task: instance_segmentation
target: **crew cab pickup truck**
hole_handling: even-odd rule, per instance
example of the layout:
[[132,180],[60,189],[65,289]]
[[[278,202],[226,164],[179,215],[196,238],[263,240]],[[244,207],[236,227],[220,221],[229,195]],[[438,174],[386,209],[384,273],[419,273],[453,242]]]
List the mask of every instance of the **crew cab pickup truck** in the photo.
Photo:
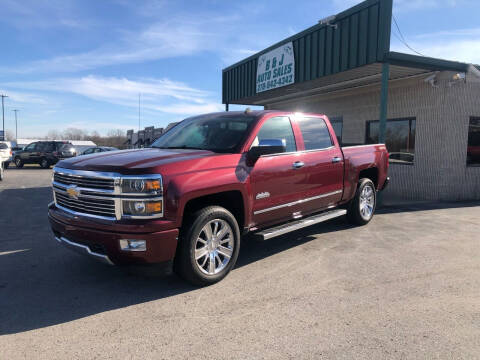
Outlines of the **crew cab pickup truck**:
[[384,144],[349,147],[340,147],[328,118],[322,115],[272,111],[218,112],[189,118],[165,132],[150,148],[109,152],[62,160],[54,167],[53,184],[54,202],[49,205],[49,219],[57,242],[111,264],[173,262],[173,268],[184,279],[198,285],[212,284],[226,276],[234,266],[240,249],[241,237],[248,233],[262,241],[345,214],[350,223],[366,225],[374,215],[377,191],[384,189],[388,182],[388,154]]

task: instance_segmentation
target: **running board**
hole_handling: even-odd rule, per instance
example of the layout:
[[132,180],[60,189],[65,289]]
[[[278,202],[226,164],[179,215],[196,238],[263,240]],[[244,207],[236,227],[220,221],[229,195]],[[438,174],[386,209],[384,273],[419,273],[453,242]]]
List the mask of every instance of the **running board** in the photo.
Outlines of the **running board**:
[[338,217],[345,215],[348,212],[344,209],[336,209],[319,214],[311,216],[306,218],[271,228],[263,230],[254,234],[255,238],[259,240],[266,240],[294,231],[316,224]]

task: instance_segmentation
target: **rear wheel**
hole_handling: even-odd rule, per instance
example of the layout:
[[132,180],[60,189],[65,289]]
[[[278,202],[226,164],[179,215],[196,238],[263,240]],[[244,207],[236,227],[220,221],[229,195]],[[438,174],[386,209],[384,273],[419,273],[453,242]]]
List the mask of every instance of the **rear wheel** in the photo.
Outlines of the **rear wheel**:
[[23,161],[18,157],[16,158],[15,159],[15,164],[17,168],[22,168],[24,165]]
[[4,163],[4,169],[7,169],[9,167],[10,163],[9,161],[5,162]]
[[215,283],[223,279],[231,270],[235,265],[238,256],[240,245],[240,231],[235,217],[226,209],[218,206],[209,206],[191,215],[187,220],[180,233],[179,244],[175,258],[174,269],[181,277],[193,284],[203,286]]
[[42,158],[40,162],[40,164],[41,168],[45,169],[50,168],[50,164],[48,160],[49,159],[43,158]]
[[376,207],[376,191],[374,183],[368,178],[364,178],[359,181],[356,193],[354,197],[351,201],[347,209],[347,218],[349,222],[358,225],[364,225],[368,223],[373,217]]

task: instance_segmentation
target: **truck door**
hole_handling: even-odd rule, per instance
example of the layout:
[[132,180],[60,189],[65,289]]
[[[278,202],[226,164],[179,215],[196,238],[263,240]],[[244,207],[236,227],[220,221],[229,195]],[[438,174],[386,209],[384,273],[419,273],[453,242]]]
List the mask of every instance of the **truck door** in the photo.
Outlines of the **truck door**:
[[299,160],[299,154],[297,151],[297,145],[290,120],[287,116],[278,116],[267,119],[263,124],[256,136],[252,146],[258,145],[260,140],[273,139],[279,139],[283,140],[286,146],[286,152],[278,154],[268,155],[261,156],[256,162],[253,167],[250,174],[251,192],[253,208],[253,223],[257,226],[272,224],[292,219],[292,215],[298,210],[302,195],[298,190],[299,183],[302,181],[302,176],[295,167],[295,163]]
[[331,131],[328,127],[324,119],[319,117],[295,117],[302,137],[304,148],[301,158],[303,166],[299,171],[303,176],[301,188],[302,194],[306,201],[302,205],[302,215],[322,210],[337,204],[342,199],[344,164],[343,155],[338,144],[331,135]]

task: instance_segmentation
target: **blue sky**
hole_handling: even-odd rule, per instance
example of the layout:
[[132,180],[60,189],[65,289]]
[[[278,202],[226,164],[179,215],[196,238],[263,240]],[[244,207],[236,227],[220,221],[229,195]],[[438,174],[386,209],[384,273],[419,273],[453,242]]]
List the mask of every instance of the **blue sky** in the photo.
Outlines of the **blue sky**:
[[[201,0],[180,1],[154,0],[135,1],[127,0],[2,0],[0,22],[1,43],[0,70],[0,92],[7,94],[5,114],[6,129],[14,130],[14,109],[19,109],[19,137],[44,136],[51,129],[58,130],[73,127],[105,133],[109,129],[138,128],[138,93],[141,93],[141,126],[163,126],[172,121],[177,121],[189,115],[221,110],[221,69],[316,23],[320,19],[339,12],[359,2],[354,0],[241,1]],[[404,36],[413,48],[425,55],[480,64],[480,0],[394,0],[394,12]],[[392,34],[392,50],[410,52]]]

